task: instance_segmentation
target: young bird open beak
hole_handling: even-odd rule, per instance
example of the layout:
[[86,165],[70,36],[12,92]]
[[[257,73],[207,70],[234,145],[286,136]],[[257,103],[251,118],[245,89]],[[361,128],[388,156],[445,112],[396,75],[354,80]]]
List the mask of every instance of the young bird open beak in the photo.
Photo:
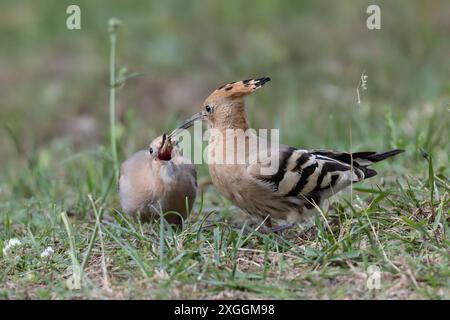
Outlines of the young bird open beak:
[[164,132],[162,138],[161,146],[158,151],[157,156],[159,160],[162,160],[167,161],[171,160],[172,156],[173,145],[171,140]]

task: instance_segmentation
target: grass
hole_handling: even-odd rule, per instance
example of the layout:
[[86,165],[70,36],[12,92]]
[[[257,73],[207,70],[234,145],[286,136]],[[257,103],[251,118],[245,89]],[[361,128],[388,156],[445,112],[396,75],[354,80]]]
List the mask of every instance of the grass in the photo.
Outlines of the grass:
[[[0,73],[0,82],[18,89],[4,94],[0,107],[1,123],[7,138],[0,151],[3,169],[0,175],[0,299],[140,298],[175,299],[279,298],[449,299],[449,218],[450,210],[448,101],[450,96],[446,58],[446,33],[434,26],[443,11],[425,7],[420,1],[402,8],[402,19],[395,18],[400,12],[396,5],[382,11],[385,31],[377,34],[360,31],[363,39],[355,40],[361,5],[308,2],[286,6],[262,1],[252,5],[251,15],[237,15],[228,4],[206,7],[195,1],[187,8],[172,0],[163,5],[149,4],[147,9],[158,14],[149,20],[145,12],[116,2],[101,5],[81,1],[84,32],[69,35],[58,27],[60,16],[49,16],[34,29],[23,20],[23,25],[14,24],[18,4],[6,5],[0,36],[4,43],[29,36],[13,56],[0,52],[5,78]],[[273,83],[248,99],[250,122],[256,127],[281,127],[281,140],[294,146],[351,150],[402,148],[407,152],[376,166],[379,175],[334,198],[311,221],[281,234],[264,234],[246,228],[248,218],[219,195],[208,182],[207,168],[199,166],[202,190],[192,214],[181,229],[174,229],[162,220],[143,225],[122,214],[116,194],[117,163],[146,144],[155,136],[197,108],[210,89],[225,82],[256,75],[272,75]],[[108,34],[104,27],[108,17],[119,13],[124,25],[113,34],[118,37],[116,57],[110,59],[110,106],[107,102]],[[380,289],[369,290],[367,284],[368,269],[375,266],[381,271]],[[20,8],[40,14],[50,11],[42,3]],[[403,10],[424,16],[419,27],[408,20]],[[134,70],[153,69],[137,79],[125,70],[124,61]],[[23,242],[5,255],[2,250],[11,237]],[[360,104],[356,92],[362,71],[368,76],[365,90],[360,90]],[[41,252],[50,245],[55,250],[52,258],[40,258]],[[35,68],[51,57],[48,74]],[[384,50],[373,56],[373,43]],[[69,91],[67,83],[58,78],[74,80]],[[209,25],[225,25],[214,31]],[[325,17],[318,12],[337,12]],[[169,95],[163,94],[166,87],[172,88]],[[243,52],[237,58],[234,47]],[[263,33],[257,26],[268,26]],[[70,35],[73,43],[63,41]],[[48,49],[49,42],[58,44]],[[324,11],[324,5],[334,7]]]
[[116,19],[109,19],[109,25],[108,30],[110,34],[110,59],[109,63],[110,67],[110,88],[109,103],[110,131],[111,149],[111,153],[113,160],[116,182],[118,182],[119,172],[119,162],[117,152],[117,145],[116,122],[116,89],[117,85],[116,80],[116,46],[117,38],[116,29],[120,26],[121,22]]
[[[24,244],[9,256],[3,256],[0,263],[1,297],[6,298],[249,298],[448,298],[449,259],[449,187],[447,179],[434,171],[432,157],[427,155],[419,161],[428,164],[422,178],[401,176],[394,180],[376,185],[355,187],[353,202],[340,198],[308,224],[281,234],[262,235],[256,231],[247,233],[234,208],[225,209],[214,205],[219,196],[210,188],[206,189],[194,213],[181,230],[174,230],[163,221],[142,225],[123,215],[117,208],[115,190],[97,178],[88,179],[75,196],[77,202],[71,205],[53,203],[58,187],[48,181],[47,168],[39,160],[36,167],[24,169],[19,179],[25,183],[25,178],[35,176],[33,197],[19,199],[10,191],[10,201],[1,203],[3,215],[1,233],[2,242],[13,237],[19,238]],[[79,172],[85,168],[87,176],[112,169],[112,159],[102,157],[103,151],[95,151],[68,165],[67,170]],[[369,291],[366,286],[366,269],[375,265],[381,269],[381,289]],[[55,252],[52,258],[44,260],[38,256],[47,245],[53,247]],[[68,285],[74,270],[81,270],[80,282]],[[381,176],[389,170],[386,166]]]

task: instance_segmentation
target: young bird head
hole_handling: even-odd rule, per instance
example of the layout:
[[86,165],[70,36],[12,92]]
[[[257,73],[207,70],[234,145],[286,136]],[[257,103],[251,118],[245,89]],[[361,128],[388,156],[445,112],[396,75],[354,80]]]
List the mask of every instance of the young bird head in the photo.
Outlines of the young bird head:
[[168,161],[172,159],[174,148],[173,144],[170,138],[164,132],[164,134],[158,137],[153,140],[149,147],[149,152],[152,159],[152,160],[161,161]]
[[250,79],[229,83],[218,88],[204,101],[201,111],[186,120],[180,125],[178,129],[186,129],[193,125],[196,121],[201,120],[207,121],[207,122],[211,128],[224,129],[247,129],[247,117],[243,98],[258,89],[271,80],[268,76],[262,78],[254,79]]

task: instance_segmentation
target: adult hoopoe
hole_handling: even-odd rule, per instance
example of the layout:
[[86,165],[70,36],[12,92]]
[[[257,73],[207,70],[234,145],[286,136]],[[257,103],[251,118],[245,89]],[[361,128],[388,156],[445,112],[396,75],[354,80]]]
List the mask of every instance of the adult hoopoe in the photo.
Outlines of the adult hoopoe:
[[[271,226],[270,218],[283,219],[287,220],[287,226],[300,222],[314,213],[314,209],[322,201],[352,184],[378,174],[367,166],[402,152],[402,150],[393,150],[385,152],[363,152],[349,153],[324,150],[303,150],[284,145],[266,143],[267,147],[252,151],[249,145],[252,140],[261,142],[262,137],[257,137],[255,133],[248,132],[247,114],[243,98],[258,89],[271,79],[267,77],[245,80],[222,85],[205,100],[202,111],[187,119],[177,130],[189,128],[196,120],[204,120],[215,133],[211,133],[208,146],[208,162],[212,182],[220,193],[246,212],[266,219],[266,225]],[[235,159],[240,156],[244,158],[244,162],[215,161],[219,159]],[[236,140],[245,143],[245,148],[239,149],[235,144]],[[273,169],[268,173],[263,171],[271,167]]]
[[[168,136],[164,134],[152,141],[148,150],[141,150],[134,154],[121,165],[119,184],[119,195],[121,205],[125,213],[135,217],[139,216],[143,222],[147,222],[163,213],[174,211],[186,218],[192,208],[197,192],[197,175],[194,165],[187,159],[180,156]],[[181,217],[175,214],[168,214],[164,217],[170,223],[181,224]]]

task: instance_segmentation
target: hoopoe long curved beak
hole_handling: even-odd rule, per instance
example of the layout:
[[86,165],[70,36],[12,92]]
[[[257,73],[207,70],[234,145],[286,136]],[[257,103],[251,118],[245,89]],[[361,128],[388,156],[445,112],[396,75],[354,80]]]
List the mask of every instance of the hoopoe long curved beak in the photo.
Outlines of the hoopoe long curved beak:
[[201,111],[188,118],[179,126],[168,135],[168,137],[169,139],[175,136],[181,132],[182,130],[187,129],[193,125],[196,121],[202,121],[204,117],[204,111]]

